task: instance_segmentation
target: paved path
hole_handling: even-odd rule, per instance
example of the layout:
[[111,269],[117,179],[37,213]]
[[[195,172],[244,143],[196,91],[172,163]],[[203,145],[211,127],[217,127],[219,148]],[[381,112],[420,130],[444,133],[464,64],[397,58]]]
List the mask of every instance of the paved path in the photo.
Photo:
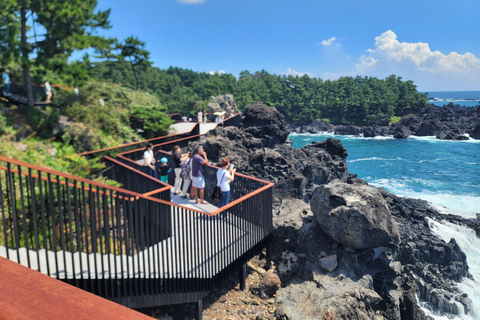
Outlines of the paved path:
[[[185,133],[190,132],[193,128],[195,126],[196,122],[178,122],[170,126],[169,131],[171,133]],[[213,129],[217,126],[217,125],[218,124],[209,122],[210,123],[201,123],[200,126],[200,134],[205,134],[209,131]]]

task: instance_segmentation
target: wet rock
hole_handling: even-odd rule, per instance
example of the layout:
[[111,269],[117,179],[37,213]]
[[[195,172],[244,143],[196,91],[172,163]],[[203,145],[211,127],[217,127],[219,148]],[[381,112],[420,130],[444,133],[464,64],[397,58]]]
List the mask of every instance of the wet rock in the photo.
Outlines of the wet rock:
[[[477,124],[476,125],[473,130],[469,132],[470,137],[474,139],[480,139],[480,122]],[[480,108],[479,109],[480,111]]]

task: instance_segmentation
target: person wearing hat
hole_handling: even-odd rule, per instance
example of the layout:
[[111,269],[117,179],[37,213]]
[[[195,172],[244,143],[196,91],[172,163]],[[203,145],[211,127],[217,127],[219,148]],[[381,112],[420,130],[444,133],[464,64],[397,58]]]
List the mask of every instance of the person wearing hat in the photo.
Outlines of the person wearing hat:
[[161,161],[161,165],[159,169],[160,173],[160,180],[165,183],[168,183],[168,175],[171,171],[171,167],[168,164],[168,160],[166,157],[162,157],[160,161]]

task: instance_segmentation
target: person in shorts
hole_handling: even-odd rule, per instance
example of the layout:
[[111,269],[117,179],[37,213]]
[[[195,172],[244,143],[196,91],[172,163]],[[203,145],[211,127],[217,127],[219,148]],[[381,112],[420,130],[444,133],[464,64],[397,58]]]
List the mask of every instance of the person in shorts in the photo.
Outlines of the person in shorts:
[[208,164],[208,160],[205,152],[202,146],[200,146],[195,149],[193,153],[191,169],[192,181],[192,188],[191,192],[195,197],[196,203],[199,203],[199,197],[202,205],[207,203],[204,199],[204,194],[205,182],[203,174],[203,165]]

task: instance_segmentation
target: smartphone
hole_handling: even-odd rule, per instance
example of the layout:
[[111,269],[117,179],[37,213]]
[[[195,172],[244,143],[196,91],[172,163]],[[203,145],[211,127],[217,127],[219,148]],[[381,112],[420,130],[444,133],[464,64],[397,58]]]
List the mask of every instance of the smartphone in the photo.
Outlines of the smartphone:
[[231,162],[229,170],[233,170],[235,167],[236,166],[232,163]]

